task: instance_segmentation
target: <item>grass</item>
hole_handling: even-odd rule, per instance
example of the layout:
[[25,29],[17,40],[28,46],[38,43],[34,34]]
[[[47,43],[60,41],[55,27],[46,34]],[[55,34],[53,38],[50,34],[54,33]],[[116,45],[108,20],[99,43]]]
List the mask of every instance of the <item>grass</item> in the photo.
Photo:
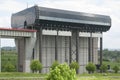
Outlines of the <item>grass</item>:
[[8,73],[10,72],[3,72],[1,73],[0,74],[0,80],[45,80],[45,77],[48,75],[44,74],[32,73],[27,73],[13,72]]
[[24,73],[20,72],[22,73],[18,72],[2,72],[1,74],[0,72],[0,77],[45,77],[46,75],[47,74],[43,74],[33,73]]
[[[45,77],[47,77],[47,74],[43,74],[33,73],[27,73],[13,72],[9,73],[7,72],[3,72],[1,73],[0,74],[0,80],[45,80]],[[103,74],[99,73],[89,74],[85,73],[87,74],[81,74],[77,75],[78,80],[120,80],[120,74],[110,73],[101,73]]]
[[[3,51],[1,52],[1,66],[2,66],[2,72],[4,72],[4,67],[9,61],[11,64],[14,65],[15,67],[17,67],[17,56],[18,56],[17,53],[15,51]],[[17,70],[14,70],[17,71]],[[16,68],[17,69],[17,68]]]
[[113,62],[107,61],[103,61],[103,64],[110,65],[111,66],[111,70],[114,66],[120,66],[120,63],[118,62]]
[[118,73],[119,74],[111,73],[101,73],[103,74],[99,73],[96,73],[92,74],[84,74],[78,75],[78,80],[120,80],[120,74]]

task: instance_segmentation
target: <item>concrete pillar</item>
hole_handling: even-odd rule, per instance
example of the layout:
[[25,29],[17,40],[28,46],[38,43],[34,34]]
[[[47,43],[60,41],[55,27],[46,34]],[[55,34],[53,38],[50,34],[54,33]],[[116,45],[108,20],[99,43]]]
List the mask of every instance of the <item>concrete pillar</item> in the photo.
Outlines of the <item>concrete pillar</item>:
[[90,33],[90,37],[88,37],[88,60],[89,62],[93,62],[93,40],[92,33]]
[[35,37],[36,35],[36,34],[34,34],[35,36],[31,37],[32,38],[21,38],[23,37],[19,38],[16,38],[15,41],[16,46],[18,54],[18,72],[31,72],[30,67],[30,63],[32,59],[32,55],[34,46],[36,41],[36,37]]
[[39,38],[38,36],[39,40],[39,60],[42,64],[42,27],[40,27],[39,32]]
[[23,38],[16,38],[15,41],[17,51],[18,55],[18,64],[17,69],[18,67],[18,72],[24,72],[24,67],[25,53],[25,39]]
[[30,64],[32,59],[33,49],[35,45],[36,39],[37,38],[26,38],[25,49],[25,60],[24,69],[25,67],[24,72],[31,72],[30,68]]
[[55,37],[55,60],[58,61],[58,29],[57,31],[57,35]]
[[100,65],[102,65],[102,40],[103,40],[101,36],[100,38]]
[[70,35],[69,40],[69,63],[73,62],[72,61],[72,50],[71,45],[72,37]]
[[1,35],[0,37],[0,73],[1,71]]

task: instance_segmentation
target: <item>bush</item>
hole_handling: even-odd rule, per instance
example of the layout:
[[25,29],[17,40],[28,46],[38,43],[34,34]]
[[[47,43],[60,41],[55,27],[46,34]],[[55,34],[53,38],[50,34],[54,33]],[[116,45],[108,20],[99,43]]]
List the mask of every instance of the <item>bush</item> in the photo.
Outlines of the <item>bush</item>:
[[115,72],[116,73],[118,73],[119,69],[119,67],[118,66],[114,66],[113,69]]
[[15,66],[10,63],[9,61],[4,67],[4,71],[7,72],[14,72],[15,70]]
[[50,67],[52,70],[56,68],[55,67],[59,65],[59,62],[58,61],[54,61],[51,67]]
[[107,72],[108,66],[104,64],[103,63],[100,67],[101,72]]
[[55,69],[50,69],[50,72],[47,78],[47,80],[77,80],[76,75],[76,73],[74,69],[70,69],[68,65],[66,64],[61,64],[57,66],[56,65]]
[[77,71],[79,68],[79,64],[76,62],[72,62],[70,65],[70,66],[71,69],[75,69]]
[[42,67],[42,64],[38,61],[40,60],[33,60],[30,65],[31,70],[34,72],[41,71]]
[[91,62],[86,65],[86,70],[90,73],[94,73],[95,69],[96,71],[96,66],[92,63]]

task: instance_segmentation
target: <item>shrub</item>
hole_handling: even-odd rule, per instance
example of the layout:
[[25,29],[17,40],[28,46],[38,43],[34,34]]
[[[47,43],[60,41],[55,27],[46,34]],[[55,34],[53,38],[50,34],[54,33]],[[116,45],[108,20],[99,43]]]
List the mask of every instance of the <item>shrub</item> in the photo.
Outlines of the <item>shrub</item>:
[[51,67],[50,67],[52,70],[56,68],[55,67],[59,65],[59,62],[58,61],[54,61]]
[[70,66],[71,69],[75,69],[77,71],[79,68],[79,64],[76,62],[72,62],[70,65]]
[[92,63],[91,62],[86,65],[86,70],[90,73],[94,73],[95,69],[96,71],[96,66]]
[[61,64],[57,66],[56,65],[55,69],[50,69],[50,72],[47,78],[47,80],[77,80],[76,75],[76,73],[74,69],[70,69],[68,65],[66,64]]
[[9,61],[4,67],[4,71],[7,72],[14,72],[15,70],[15,66],[10,63]]
[[34,72],[41,71],[42,67],[42,64],[38,61],[40,60],[33,60],[30,65],[31,70]]
[[116,73],[118,73],[119,69],[119,67],[118,66],[114,66],[113,69],[115,72]]
[[102,64],[100,67],[101,72],[107,72],[108,66],[106,64]]

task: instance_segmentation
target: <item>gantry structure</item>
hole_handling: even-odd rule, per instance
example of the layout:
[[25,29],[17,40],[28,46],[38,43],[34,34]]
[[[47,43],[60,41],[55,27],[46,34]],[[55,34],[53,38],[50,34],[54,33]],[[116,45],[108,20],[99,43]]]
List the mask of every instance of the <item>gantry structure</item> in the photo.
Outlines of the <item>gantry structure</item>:
[[[77,73],[81,73],[86,72],[85,67],[88,62],[92,62],[96,64],[100,64],[101,66],[102,62],[102,52],[103,36],[103,32],[105,32],[109,30],[111,26],[111,18],[108,16],[104,15],[92,14],[79,12],[71,11],[56,9],[42,7],[36,6],[32,6],[34,7],[31,7],[21,11],[14,14],[12,14],[11,23],[12,28],[21,28],[37,30],[37,38],[36,43],[33,49],[33,54],[31,58],[27,60],[38,59],[43,65],[42,73],[43,72],[44,73],[48,72],[51,65],[55,60],[61,63],[63,63],[65,62],[69,64],[73,61],[79,62],[80,68]],[[24,64],[23,60],[19,60],[21,64],[21,66],[19,63],[19,71],[23,71],[25,67]],[[100,46],[100,63],[98,61],[98,46]],[[24,56],[20,54],[25,54],[25,52],[18,52],[19,54],[19,56]],[[25,40],[24,39],[22,43],[21,41],[21,48],[23,43],[24,45]],[[28,71],[24,71],[26,72],[30,72],[30,68]],[[30,65],[29,63],[26,65]]]

